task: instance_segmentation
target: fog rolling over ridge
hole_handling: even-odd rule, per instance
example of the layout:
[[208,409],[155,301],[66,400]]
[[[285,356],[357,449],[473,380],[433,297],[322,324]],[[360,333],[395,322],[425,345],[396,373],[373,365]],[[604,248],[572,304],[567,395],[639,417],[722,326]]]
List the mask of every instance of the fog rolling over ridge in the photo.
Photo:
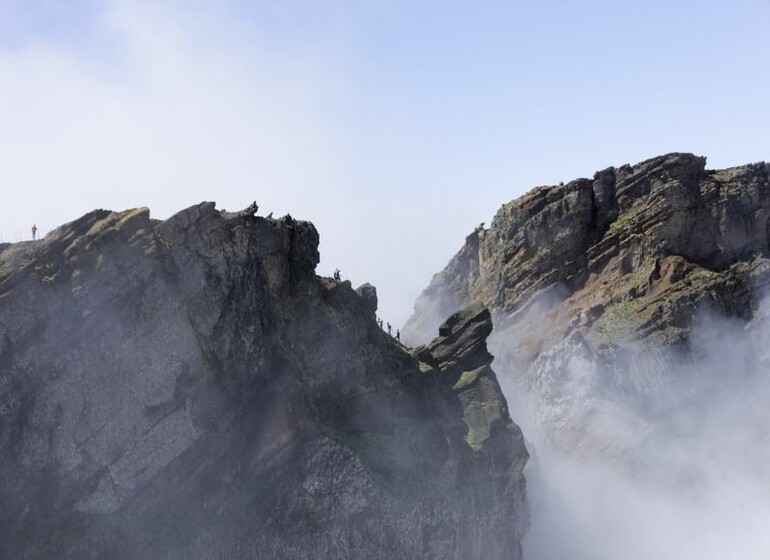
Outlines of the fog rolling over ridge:
[[770,166],[763,163],[722,170],[706,170],[705,159],[687,154],[670,154],[639,163],[600,171],[591,179],[581,179],[559,186],[538,188],[501,208],[489,228],[472,231],[460,251],[424,292],[404,330],[408,340],[420,341],[420,333],[443,314],[474,301],[491,306],[495,324],[489,347],[513,416],[522,427],[533,457],[526,471],[532,525],[525,541],[524,557],[537,560],[594,559],[766,558],[770,552],[766,528],[770,517],[770,477],[766,467],[770,453],[770,375],[767,289],[769,276]]
[[[768,347],[768,323],[747,330],[721,318],[703,314],[692,333],[705,338],[693,344],[694,359],[670,356],[665,371],[660,371],[659,357],[637,363],[635,375],[663,374],[659,384],[618,396],[611,381],[594,380],[592,391],[606,394],[585,406],[591,410],[581,419],[590,425],[590,443],[578,437],[571,449],[564,443],[556,450],[548,441],[548,422],[554,415],[552,403],[521,387],[521,380],[504,377],[503,385],[515,418],[521,424],[536,458],[527,471],[531,526],[525,545],[525,558],[546,560],[560,558],[597,559],[764,558],[770,555],[770,537],[765,529],[770,521],[770,477],[766,467],[770,458],[770,415],[767,404],[770,393],[767,358],[752,359]],[[576,378],[587,373],[573,362],[565,373]],[[502,363],[495,361],[496,371],[509,372]]]

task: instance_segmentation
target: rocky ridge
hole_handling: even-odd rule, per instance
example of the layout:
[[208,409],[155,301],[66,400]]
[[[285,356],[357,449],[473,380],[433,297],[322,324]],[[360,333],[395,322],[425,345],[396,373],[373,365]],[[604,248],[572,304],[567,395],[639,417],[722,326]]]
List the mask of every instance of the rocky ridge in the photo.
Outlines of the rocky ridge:
[[484,342],[492,329],[490,312],[477,306],[450,317],[431,344],[411,351],[388,336],[376,325],[377,296],[372,285],[357,288],[316,275],[318,234],[310,222],[255,217],[252,210],[228,214],[205,202],[163,221],[151,220],[147,208],[123,212],[95,211],[55,231],[39,242],[0,245],[0,556],[6,558],[227,559],[252,558],[364,558],[519,559],[521,535],[526,523],[522,469],[528,457],[520,431],[510,418]]
[[[706,170],[705,158],[675,152],[633,165],[612,167],[596,173],[592,179],[578,179],[563,185],[540,187],[501,207],[488,229],[477,228],[445,269],[437,274],[415,304],[415,313],[401,331],[407,341],[424,343],[426,334],[453,312],[475,303],[491,308],[496,326],[490,342],[503,382],[538,395],[543,407],[538,413],[551,438],[574,451],[626,453],[614,448],[613,438],[590,428],[594,417],[621,400],[660,394],[671,382],[672,371],[702,351],[691,334],[702,315],[733,318],[745,327],[747,345],[766,317],[761,303],[770,279],[770,164],[759,163],[721,170]],[[751,353],[758,360],[765,354],[756,343]],[[631,424],[645,421],[642,412]]]

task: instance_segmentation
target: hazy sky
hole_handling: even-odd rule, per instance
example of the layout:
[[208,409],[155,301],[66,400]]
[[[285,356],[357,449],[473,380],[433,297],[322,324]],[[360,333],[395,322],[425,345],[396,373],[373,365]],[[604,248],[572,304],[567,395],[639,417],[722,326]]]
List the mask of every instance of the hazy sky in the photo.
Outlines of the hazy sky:
[[712,168],[770,159],[770,0],[701,1],[366,1],[281,1],[0,0],[0,233],[6,241],[27,233],[34,221],[43,232],[97,207],[117,209],[148,205],[157,219],[202,200],[215,200],[220,208],[239,209],[256,199],[266,212],[313,220],[321,232],[322,274],[338,267],[356,285],[368,281],[377,284],[383,318],[401,325],[417,296],[481,220],[489,223],[498,206],[535,186],[590,175],[598,169],[676,150],[707,155]]

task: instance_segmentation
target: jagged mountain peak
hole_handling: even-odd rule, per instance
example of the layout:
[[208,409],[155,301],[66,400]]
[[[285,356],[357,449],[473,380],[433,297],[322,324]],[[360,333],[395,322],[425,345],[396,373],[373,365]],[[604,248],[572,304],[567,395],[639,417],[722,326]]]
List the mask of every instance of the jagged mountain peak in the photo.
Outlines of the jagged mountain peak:
[[[623,410],[629,433],[642,433],[655,420],[647,417],[651,400],[673,382],[683,364],[706,352],[691,335],[701,316],[724,317],[744,324],[746,344],[752,344],[766,316],[761,304],[770,280],[770,165],[757,163],[720,170],[706,170],[704,157],[675,153],[597,172],[592,179],[578,179],[565,184],[537,188],[500,208],[488,229],[475,229],[443,271],[437,274],[415,304],[415,312],[401,331],[408,342],[421,343],[450,314],[475,303],[491,308],[495,328],[490,343],[503,384],[513,385],[515,394],[535,394],[536,410],[529,415],[563,448],[582,453],[607,453],[627,458],[637,452],[618,445],[609,428],[595,419],[610,410]],[[765,354],[755,348],[744,353],[757,361]]]
[[[218,211],[213,203],[201,203],[162,221],[151,219],[147,208],[117,212],[97,210],[61,227],[39,241],[0,245],[0,556],[10,558],[378,558],[521,558],[520,538],[526,522],[522,469],[528,457],[519,428],[511,421],[484,343],[491,330],[461,315],[450,322],[461,346],[443,339],[416,355],[376,325],[377,289],[317,276],[318,234],[310,222],[259,217],[255,204],[241,212]],[[469,359],[484,361],[483,372],[448,367]]]
[[[416,305],[414,314],[402,331],[407,339],[419,343],[449,314],[473,302],[481,302],[503,314],[513,314],[543,292],[557,293],[560,299],[588,288],[596,300],[589,307],[661,292],[662,284],[671,280],[670,268],[675,279],[687,269],[721,274],[740,263],[757,269],[768,252],[768,219],[770,215],[769,165],[761,163],[714,171],[705,170],[705,159],[691,154],[672,153],[636,164],[613,167],[597,172],[592,179],[578,179],[563,185],[536,188],[518,199],[503,205],[488,229],[476,229],[444,270],[437,274]],[[604,286],[604,295],[597,293],[596,284]]]

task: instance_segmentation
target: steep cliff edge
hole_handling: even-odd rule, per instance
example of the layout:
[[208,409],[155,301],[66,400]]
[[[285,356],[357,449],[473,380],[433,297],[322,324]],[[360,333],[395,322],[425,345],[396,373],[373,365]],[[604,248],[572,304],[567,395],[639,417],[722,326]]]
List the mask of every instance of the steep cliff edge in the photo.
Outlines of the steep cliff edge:
[[[502,206],[488,229],[476,229],[444,270],[437,274],[415,305],[415,312],[402,331],[407,342],[422,343],[435,326],[456,310],[477,302],[492,308],[496,330],[489,341],[501,381],[538,396],[537,421],[559,445],[578,453],[634,454],[638,452],[619,446],[613,430],[645,433],[659,411],[651,403],[673,385],[696,357],[707,351],[704,341],[691,335],[701,316],[724,317],[738,321],[747,361],[767,360],[763,344],[757,340],[765,315],[761,302],[770,278],[770,165],[762,163],[715,171],[705,169],[705,158],[675,152],[637,164],[602,170],[591,179],[579,179],[564,185],[536,188],[524,196]],[[628,425],[610,427],[596,419],[622,401],[635,404],[612,418]]]
[[490,313],[477,306],[451,317],[433,343],[411,351],[376,327],[376,290],[316,276],[318,236],[313,225],[286,217],[278,220],[216,210],[212,203],[203,203],[159,223],[144,209],[122,212],[95,211],[49,234],[44,241],[0,246],[0,556],[4,558],[227,559],[254,558],[520,559],[520,537],[526,523],[522,470],[528,457],[520,431],[510,418],[484,342],[492,329]]

